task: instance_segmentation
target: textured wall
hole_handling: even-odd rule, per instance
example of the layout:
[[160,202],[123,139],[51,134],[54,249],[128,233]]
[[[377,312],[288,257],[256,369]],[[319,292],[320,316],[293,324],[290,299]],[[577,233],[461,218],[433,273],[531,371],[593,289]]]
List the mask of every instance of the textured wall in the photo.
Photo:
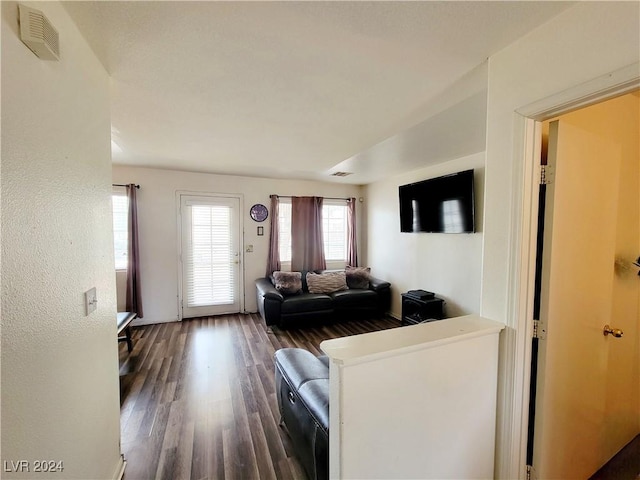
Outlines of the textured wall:
[[[489,91],[488,98],[484,236],[482,278],[481,315],[507,324],[501,338],[497,447],[497,478],[515,478],[521,476],[524,468],[526,410],[524,396],[528,380],[524,372],[528,371],[525,345],[530,344],[524,324],[517,311],[521,306],[519,260],[520,248],[526,248],[526,239],[521,238],[523,216],[527,215],[523,208],[524,190],[524,138],[523,125],[514,113],[531,104],[551,97],[637,62],[640,57],[640,25],[638,21],[640,10],[639,2],[579,2],[489,59]],[[579,94],[574,90],[575,98],[592,93],[582,89]]]
[[[109,88],[108,76],[59,3],[36,3],[60,33],[61,59],[58,63],[41,61],[18,38],[18,10],[16,2],[2,2],[2,365],[2,460],[7,462],[24,460],[30,468],[29,478],[41,478],[33,471],[35,459],[62,461],[64,471],[41,476],[51,478],[113,478],[120,466],[118,365],[115,321],[116,303],[110,205],[111,180]],[[85,317],[83,292],[97,286],[98,309]],[[8,472],[2,478],[27,478],[24,473]]]
[[[391,310],[399,318],[401,314],[401,293],[414,289],[422,289],[434,292],[446,301],[446,313],[448,317],[478,313],[480,306],[480,286],[481,272],[484,153],[472,155],[377,182],[367,186],[368,233],[369,265],[384,278],[391,282],[393,293]],[[476,203],[476,234],[400,233],[398,186],[461,171],[474,168]]]

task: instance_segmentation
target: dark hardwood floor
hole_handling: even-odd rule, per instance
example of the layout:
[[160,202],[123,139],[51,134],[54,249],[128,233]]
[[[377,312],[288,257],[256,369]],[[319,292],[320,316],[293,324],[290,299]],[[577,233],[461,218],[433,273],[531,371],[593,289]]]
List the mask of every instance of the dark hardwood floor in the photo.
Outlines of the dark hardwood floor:
[[636,480],[640,479],[640,435],[638,435],[606,464],[588,480]]
[[305,473],[293,455],[289,438],[280,425],[275,393],[273,354],[278,348],[299,347],[320,355],[319,344],[326,339],[398,327],[400,322],[391,318],[350,322],[297,330],[267,330],[260,316],[236,314],[133,328],[134,348],[129,354],[124,343],[120,345],[121,423],[122,450],[127,463],[124,479],[305,479]]

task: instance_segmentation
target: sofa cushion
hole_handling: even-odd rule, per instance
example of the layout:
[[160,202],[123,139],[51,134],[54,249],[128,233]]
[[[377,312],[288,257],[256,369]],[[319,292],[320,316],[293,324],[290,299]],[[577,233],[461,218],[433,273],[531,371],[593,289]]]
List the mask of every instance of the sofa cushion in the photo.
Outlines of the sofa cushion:
[[306,277],[308,288],[310,293],[331,293],[336,291],[345,290],[348,288],[346,282],[346,276],[344,271],[340,271],[336,272],[327,272],[319,274],[308,272]]
[[329,368],[326,362],[316,357],[308,351],[300,348],[285,348],[276,351],[274,356],[276,371],[282,375],[289,386],[304,403],[308,411],[325,431],[328,431],[329,419]]
[[298,393],[305,403],[309,411],[324,431],[328,433],[329,425],[329,378],[323,379],[314,379],[306,382],[299,388]]
[[282,314],[286,314],[310,312],[330,310],[333,310],[333,302],[332,298],[324,294],[319,294],[303,293],[299,295],[287,297],[286,296],[281,305],[281,310]]
[[292,388],[298,389],[306,382],[312,379],[329,379],[329,374],[328,365],[310,352],[304,349],[296,348],[283,348],[276,351],[274,355],[276,367],[279,368],[286,378]]
[[274,284],[276,288],[280,293],[289,295],[294,294],[298,294],[302,292],[302,278],[300,272],[291,272],[275,271],[273,274]]
[[372,290],[364,289],[348,289],[350,290],[335,292],[330,295],[333,300],[335,309],[341,309],[369,307],[375,308],[377,304],[377,293]]
[[360,267],[346,266],[345,270],[347,286],[351,289],[369,289],[370,270],[372,270],[368,267]]
[[329,478],[328,471],[329,459],[328,454],[329,430],[329,369],[325,363],[306,350],[294,348],[277,350],[274,357],[276,393],[281,422],[285,425],[291,439],[291,444],[300,463],[304,468],[309,479],[324,480]]

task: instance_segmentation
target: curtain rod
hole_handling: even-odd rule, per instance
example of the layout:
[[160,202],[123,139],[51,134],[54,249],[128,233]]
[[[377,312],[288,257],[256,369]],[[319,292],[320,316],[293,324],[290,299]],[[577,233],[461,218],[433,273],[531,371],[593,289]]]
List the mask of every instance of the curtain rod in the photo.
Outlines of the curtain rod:
[[[323,199],[332,200],[343,200],[348,202],[351,201],[351,198],[330,197],[322,197]],[[274,197],[281,198],[291,198],[294,196],[280,195],[272,194],[271,193],[270,198]]]
[[[112,186],[125,187],[130,186],[127,184],[112,184]],[[137,189],[141,188],[139,187],[141,186],[136,184],[135,187]]]

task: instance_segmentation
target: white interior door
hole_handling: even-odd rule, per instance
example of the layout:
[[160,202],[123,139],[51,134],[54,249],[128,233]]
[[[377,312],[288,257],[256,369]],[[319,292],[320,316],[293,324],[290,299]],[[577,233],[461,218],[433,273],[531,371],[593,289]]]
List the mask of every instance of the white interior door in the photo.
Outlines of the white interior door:
[[[638,282],[634,275],[622,277],[616,270],[616,252],[619,233],[619,205],[621,178],[621,146],[561,120],[551,123],[549,139],[549,164],[555,168],[555,176],[547,191],[540,320],[547,336],[540,341],[540,350],[533,458],[534,478],[586,479],[593,474],[638,432]],[[619,339],[603,335],[604,325],[618,326],[623,321],[626,327],[625,337]],[[623,293],[620,289],[620,281],[634,282]],[[631,306],[622,311],[615,304]],[[619,295],[628,295],[630,301],[622,300]],[[637,186],[633,195],[638,196]]]
[[241,234],[239,217],[240,207],[240,198],[227,196],[202,196],[180,195],[181,241],[181,296],[182,318],[186,318],[240,312],[241,282],[240,267],[241,263],[240,244]]

